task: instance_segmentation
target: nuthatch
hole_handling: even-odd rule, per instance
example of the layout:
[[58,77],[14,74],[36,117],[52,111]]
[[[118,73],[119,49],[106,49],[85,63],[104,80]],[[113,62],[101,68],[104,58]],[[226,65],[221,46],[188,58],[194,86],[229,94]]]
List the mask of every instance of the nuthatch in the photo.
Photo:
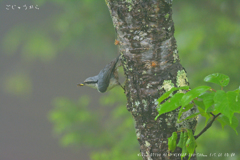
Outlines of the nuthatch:
[[119,65],[120,61],[118,61],[119,59],[119,55],[118,57],[105,66],[99,73],[98,75],[91,77],[87,78],[83,83],[78,84],[78,86],[83,86],[85,85],[93,88],[98,90],[99,92],[104,93],[104,92],[108,91],[118,85],[119,85],[122,87],[118,80],[118,76],[117,67],[121,66]]

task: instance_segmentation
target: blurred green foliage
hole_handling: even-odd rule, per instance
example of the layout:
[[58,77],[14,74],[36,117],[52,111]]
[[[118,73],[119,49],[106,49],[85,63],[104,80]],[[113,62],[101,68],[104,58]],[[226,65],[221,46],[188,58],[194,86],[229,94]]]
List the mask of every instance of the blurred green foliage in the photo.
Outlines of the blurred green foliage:
[[28,74],[27,74],[23,72],[19,72],[17,73],[12,73],[12,74],[5,77],[3,86],[4,86],[5,91],[11,94],[16,96],[25,97],[31,93],[32,89],[32,83],[31,79]]
[[180,56],[182,63],[187,69],[191,85],[194,86],[201,84],[202,77],[212,73],[220,72],[229,75],[231,78],[231,83],[229,87],[231,90],[235,88],[239,85],[240,74],[238,74],[240,66],[239,60],[240,54],[239,55],[240,35],[240,25],[239,20],[240,14],[239,12],[240,2],[231,0],[227,1],[217,0],[213,0],[209,1],[205,0],[194,2],[189,0],[185,0],[180,2],[174,1],[174,12],[173,16],[176,30],[175,35],[177,42]]
[[[55,108],[50,112],[49,117],[50,121],[54,124],[54,129],[55,133],[62,136],[60,140],[61,145],[65,146],[74,145],[80,145],[83,147],[90,147],[95,150],[91,153],[91,159],[96,160],[113,160],[111,159],[118,160],[124,159],[127,157],[134,160],[141,159],[141,157],[137,156],[139,148],[134,130],[134,126],[132,118],[128,112],[125,107],[126,100],[121,88],[117,88],[114,90],[112,90],[111,94],[104,96],[100,99],[101,107],[97,110],[91,111],[89,108],[90,102],[90,98],[87,96],[82,96],[77,103],[73,101],[63,97],[56,98],[53,102]],[[115,108],[109,108],[108,105],[115,105]]]
[[[93,57],[98,58],[102,55],[115,57],[117,52],[116,48],[113,44],[115,35],[114,30],[109,13],[104,1],[94,0],[73,0],[69,1],[65,0],[32,0],[32,2],[40,6],[52,5],[59,9],[55,15],[49,15],[46,20],[37,26],[30,26],[27,24],[20,24],[5,34],[4,40],[1,46],[9,56],[15,56],[16,53],[20,53],[21,61],[33,64],[34,61],[39,60],[43,63],[52,61],[61,53],[68,51],[74,51],[77,57],[92,54]],[[202,78],[209,74],[217,72],[227,74],[231,79],[228,89],[235,89],[239,84],[240,75],[239,73],[240,65],[239,61],[240,57],[240,25],[239,21],[240,15],[240,1],[228,0],[203,0],[199,1],[185,0],[174,1],[173,8],[173,16],[175,24],[175,36],[177,40],[180,58],[183,65],[187,70],[190,83],[192,87],[203,85]],[[139,152],[139,148],[134,130],[134,126],[132,118],[125,108],[126,101],[120,88],[112,91],[99,100],[100,105],[99,110],[89,110],[91,103],[90,98],[85,96],[80,97],[79,101],[73,100],[66,97],[59,97],[53,100],[54,109],[50,112],[49,117],[50,121],[54,124],[54,130],[56,135],[60,135],[60,143],[64,146],[72,145],[86,147],[90,147],[92,150],[90,157],[94,160],[106,159],[129,159],[133,160],[142,158],[137,156]],[[239,157],[240,142],[234,131],[227,128],[222,132],[221,126],[215,124],[208,132],[198,139],[198,143],[197,152],[209,155],[209,153],[230,153],[234,152]],[[28,70],[25,69],[26,74],[21,74],[13,73],[9,76],[5,76],[5,90],[10,93],[17,94],[30,94],[31,90],[31,78],[27,75]],[[200,117],[200,122],[197,128],[196,134],[203,128],[204,122]],[[220,160],[228,159],[223,156],[218,158]],[[208,157],[208,160],[215,159],[216,157],[212,158]],[[205,158],[198,157],[200,160]],[[104,107],[108,105],[112,107]]]

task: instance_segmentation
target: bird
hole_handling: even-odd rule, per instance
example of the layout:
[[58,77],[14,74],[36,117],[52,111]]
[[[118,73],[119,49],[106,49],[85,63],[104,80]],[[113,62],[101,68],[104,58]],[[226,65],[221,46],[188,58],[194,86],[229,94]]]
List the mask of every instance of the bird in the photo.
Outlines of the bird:
[[116,86],[119,85],[124,89],[120,83],[119,84],[118,77],[118,73],[117,68],[121,65],[119,60],[120,54],[119,56],[106,65],[99,73],[98,75],[91,77],[87,77],[89,78],[85,79],[83,83],[76,84],[79,86],[88,86],[92,88],[96,89],[101,93],[102,93],[106,92],[110,90]]

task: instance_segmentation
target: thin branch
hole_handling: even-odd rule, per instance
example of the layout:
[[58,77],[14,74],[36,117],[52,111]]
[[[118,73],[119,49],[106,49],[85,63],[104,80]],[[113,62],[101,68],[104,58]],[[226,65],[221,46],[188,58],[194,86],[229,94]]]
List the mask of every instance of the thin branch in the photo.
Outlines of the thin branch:
[[214,117],[215,116],[211,111],[210,114]]
[[219,115],[221,115],[221,113],[220,113],[216,115],[212,114],[213,116],[212,120],[208,123],[198,135],[194,136],[195,140],[196,139],[200,136],[211,127],[212,124]]

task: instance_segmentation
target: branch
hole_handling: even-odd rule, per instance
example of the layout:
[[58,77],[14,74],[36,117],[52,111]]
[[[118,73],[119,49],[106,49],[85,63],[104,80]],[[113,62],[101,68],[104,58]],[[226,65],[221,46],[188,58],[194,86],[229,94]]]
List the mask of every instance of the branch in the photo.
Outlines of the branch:
[[221,113],[220,113],[216,115],[215,115],[212,113],[211,113],[213,116],[212,120],[207,124],[204,128],[198,135],[194,136],[195,140],[199,137],[206,131],[210,128],[212,124],[219,115],[221,115]]

